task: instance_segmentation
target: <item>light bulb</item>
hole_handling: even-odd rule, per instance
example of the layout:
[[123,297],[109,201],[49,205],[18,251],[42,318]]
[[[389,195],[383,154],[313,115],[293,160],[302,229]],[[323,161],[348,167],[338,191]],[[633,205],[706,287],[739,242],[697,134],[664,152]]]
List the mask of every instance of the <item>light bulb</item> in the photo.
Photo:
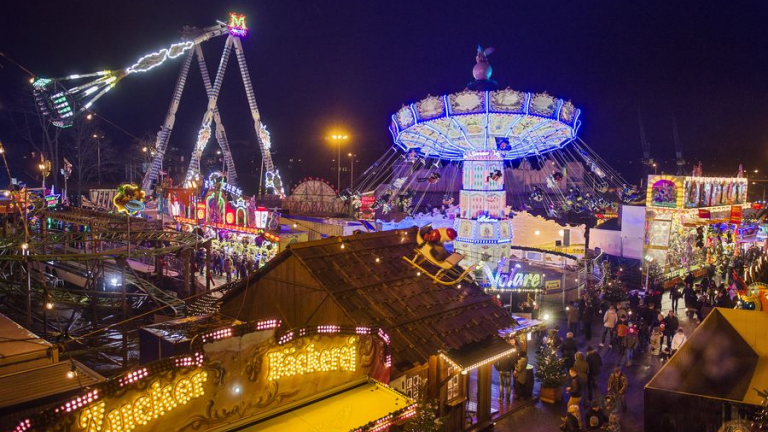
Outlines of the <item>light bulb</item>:
[[54,308],[54,304],[50,302],[47,302],[45,305],[45,309],[50,310],[52,310]]
[[71,370],[67,372],[66,375],[68,379],[73,379],[76,375],[75,371],[73,370]]

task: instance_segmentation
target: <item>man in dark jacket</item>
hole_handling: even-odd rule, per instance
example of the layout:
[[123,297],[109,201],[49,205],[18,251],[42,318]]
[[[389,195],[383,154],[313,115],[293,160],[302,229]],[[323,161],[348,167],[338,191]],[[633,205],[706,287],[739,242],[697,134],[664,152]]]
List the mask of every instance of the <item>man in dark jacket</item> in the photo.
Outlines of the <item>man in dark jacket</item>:
[[577,343],[574,337],[574,333],[568,332],[566,335],[566,339],[562,342],[561,349],[562,358],[564,359],[566,369],[572,368],[575,361],[575,355],[578,350]]
[[581,318],[583,332],[585,340],[588,341],[592,338],[592,323],[594,319],[594,307],[591,301],[587,300],[584,304],[584,306],[581,310],[582,313]]
[[495,367],[499,373],[500,382],[499,401],[504,399],[505,391],[506,389],[506,398],[508,403],[510,401],[512,390],[512,372],[515,366],[517,360],[516,356],[512,355],[502,358],[494,364]]
[[674,315],[674,311],[670,310],[668,313],[667,317],[664,318],[665,329],[664,330],[664,336],[667,340],[667,347],[671,349],[671,341],[677,331],[679,327],[679,322],[678,318]]
[[587,381],[588,398],[590,401],[595,399],[597,395],[597,380],[599,376],[602,365],[602,360],[600,355],[592,346],[588,346],[587,351],[586,360],[589,367],[589,371]]
[[569,371],[569,385],[566,390],[569,394],[570,398],[567,405],[570,407],[572,405],[580,406],[582,391],[581,384],[580,384],[577,371],[572,368]]

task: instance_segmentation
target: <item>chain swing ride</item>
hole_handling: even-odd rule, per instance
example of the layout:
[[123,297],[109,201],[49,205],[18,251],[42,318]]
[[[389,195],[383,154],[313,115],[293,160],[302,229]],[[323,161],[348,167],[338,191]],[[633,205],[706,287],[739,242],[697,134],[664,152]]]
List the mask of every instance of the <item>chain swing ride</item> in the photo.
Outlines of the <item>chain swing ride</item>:
[[[266,190],[278,196],[284,196],[283,184],[279,172],[273,164],[270,151],[271,143],[270,135],[260,117],[242,46],[241,40],[248,32],[244,15],[231,13],[228,24],[218,21],[216,25],[204,28],[185,27],[183,31],[183,41],[142,57],[134,64],[124,69],[100,71],[84,75],[77,74],[59,78],[34,78],[32,84],[37,104],[53,125],[62,128],[70,127],[76,117],[90,110],[94,103],[112,89],[123,79],[133,74],[147,72],[169,60],[185,56],[174,90],[170,105],[163,124],[157,135],[155,155],[142,183],[142,190],[150,190],[156,182],[168,144],[181,98],[193,57],[197,58],[208,98],[208,103],[195,144],[184,183],[187,187],[201,184],[200,159],[213,133],[223,154],[228,183],[237,184],[237,173],[226,134],[217,106],[219,94],[229,58],[234,47],[264,165]],[[223,35],[228,35],[216,75],[212,84],[200,45],[207,40]],[[96,78],[88,82],[70,87],[66,86],[69,82],[78,81],[90,78]]]
[[[478,48],[472,82],[462,91],[439,96],[430,96],[404,106],[392,115],[390,125],[394,146],[356,181],[355,188],[341,194],[361,214],[370,214],[395,228],[433,223],[436,227],[452,227],[455,231],[454,249],[463,255],[465,267],[482,263],[497,263],[508,254],[513,234],[510,217],[521,210],[561,222],[579,221],[588,216],[615,215],[619,202],[633,202],[640,194],[577,136],[581,112],[569,101],[556,98],[548,94],[502,89],[492,80],[488,56],[494,50]],[[434,275],[440,284],[451,281],[439,275]],[[457,189],[459,193],[458,204],[453,201]],[[367,198],[367,206],[362,205],[363,197]]]

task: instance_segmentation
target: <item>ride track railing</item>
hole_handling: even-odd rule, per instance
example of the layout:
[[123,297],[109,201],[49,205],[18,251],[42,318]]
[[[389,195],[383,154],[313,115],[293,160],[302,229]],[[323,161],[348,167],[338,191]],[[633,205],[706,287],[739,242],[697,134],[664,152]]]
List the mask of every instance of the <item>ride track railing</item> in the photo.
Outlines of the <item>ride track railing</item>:
[[[169,254],[204,243],[203,239],[195,234],[170,231],[106,231],[102,232],[77,232],[73,233],[47,232],[43,237],[37,231],[30,239],[26,240],[22,237],[6,238],[0,239],[0,261],[80,261],[113,259],[117,257],[138,256],[153,256]],[[35,253],[59,245],[64,246],[81,244],[86,245],[96,243],[119,243],[126,246],[108,250],[96,252],[70,253]],[[165,245],[163,247],[149,248],[134,247],[128,248],[127,243],[154,242]],[[22,248],[25,243],[32,254],[21,254]]]

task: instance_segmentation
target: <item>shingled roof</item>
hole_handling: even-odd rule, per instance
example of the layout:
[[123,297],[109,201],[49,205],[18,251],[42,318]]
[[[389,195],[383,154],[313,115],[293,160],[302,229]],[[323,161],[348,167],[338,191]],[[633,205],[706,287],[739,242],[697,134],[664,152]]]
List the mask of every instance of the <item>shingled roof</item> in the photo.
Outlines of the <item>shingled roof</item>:
[[[264,303],[287,301],[269,292],[269,274],[288,262],[292,256],[298,261],[298,267],[303,267],[313,282],[307,289],[323,293],[315,308],[310,308],[302,322],[293,322],[292,325],[305,325],[317,320],[315,313],[322,308],[328,309],[328,299],[337,311],[324,316],[340,316],[340,324],[378,326],[387,330],[392,340],[393,366],[399,373],[427,362],[430,356],[442,351],[448,352],[498,335],[499,330],[516,326],[512,318],[475,284],[465,282],[449,286],[437,284],[425,275],[420,275],[403,257],[413,257],[415,247],[416,228],[404,230],[359,234],[291,245],[278,259],[277,265],[267,266],[252,279],[229,292],[222,300],[221,312],[240,319],[256,319],[269,317],[252,313],[254,309],[261,309],[265,314],[285,312],[285,305],[270,306]],[[256,288],[256,292],[246,295],[244,291]],[[336,324],[328,322],[313,322],[317,324]],[[252,298],[252,303],[247,303],[245,297]]]

